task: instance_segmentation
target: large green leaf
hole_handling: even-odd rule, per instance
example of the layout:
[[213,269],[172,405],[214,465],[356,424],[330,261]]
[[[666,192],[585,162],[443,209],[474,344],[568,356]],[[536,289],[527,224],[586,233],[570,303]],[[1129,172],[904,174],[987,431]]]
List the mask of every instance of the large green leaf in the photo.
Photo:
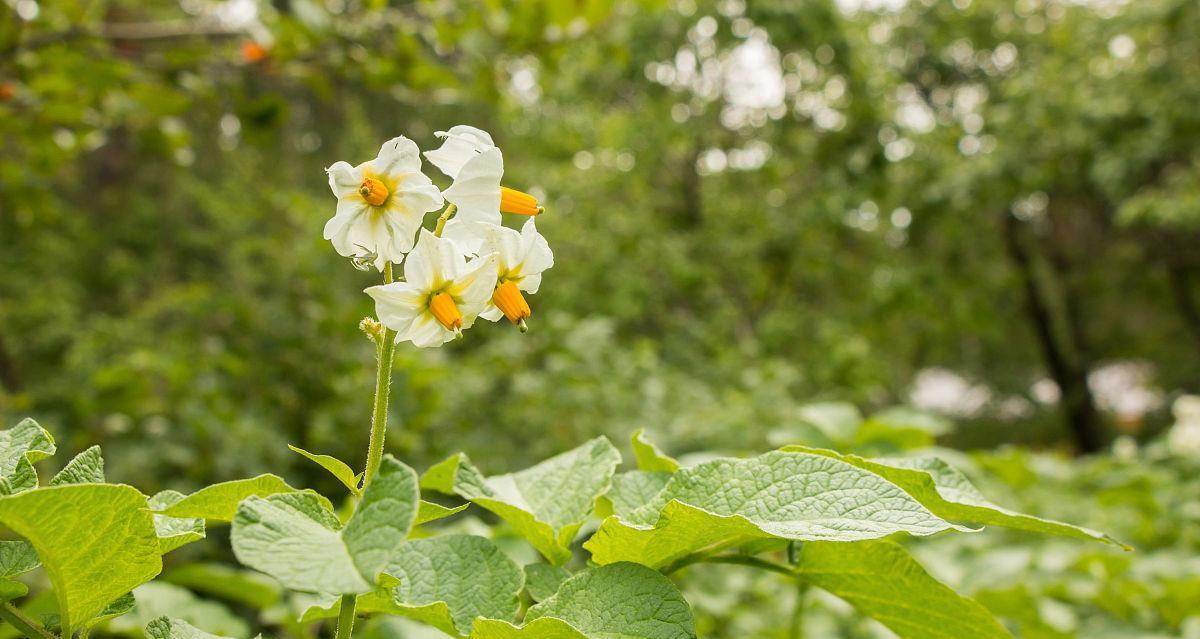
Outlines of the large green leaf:
[[620,455],[606,438],[601,437],[519,472],[485,478],[463,454],[453,456],[429,469],[422,478],[421,487],[459,495],[493,512],[505,520],[552,563],[559,566],[571,557],[570,546],[583,522],[593,510],[596,498],[608,490],[615,468],[620,462]]
[[874,618],[905,639],[990,639],[1012,637],[1005,629],[981,604],[958,594],[932,577],[900,546],[885,540],[853,543],[815,542],[802,544],[796,571],[799,577],[846,600],[862,614]]
[[234,552],[243,564],[272,576],[292,590],[342,594],[361,594],[372,590],[412,528],[418,507],[417,477],[413,469],[386,455],[377,475],[365,491],[353,514],[343,528],[334,513],[312,493],[281,493],[265,498],[253,496],[244,499],[234,516],[231,537]]
[[[387,587],[358,598],[356,609],[359,613],[381,613],[404,616],[429,624],[450,635],[460,637],[468,635],[476,618],[483,617],[512,620],[519,607],[519,595],[525,578],[519,567],[488,539],[469,535],[449,535],[410,541],[402,545],[384,579]],[[309,609],[302,618],[303,622],[338,616],[341,601],[334,596],[328,596],[323,604]]]
[[97,615],[112,601],[158,574],[161,569],[159,543],[150,511],[146,507],[146,497],[130,486],[104,484],[77,484],[42,488],[0,498],[0,522],[27,539],[33,544],[54,586],[64,634]]
[[[196,517],[172,517],[156,513],[153,515],[156,532],[159,538],[160,552],[165,554],[191,542],[206,538],[205,519]],[[185,499],[184,494],[171,490],[166,490],[158,493],[148,500],[148,507],[153,511],[161,511]]]
[[68,484],[105,483],[104,466],[101,450],[99,446],[92,446],[76,456],[58,473],[49,482],[50,486]]
[[329,511],[333,509],[329,500],[311,491],[299,491],[289,485],[281,478],[272,474],[264,474],[257,477],[220,483],[208,486],[182,499],[160,512],[163,515],[180,518],[200,518],[213,521],[227,522],[232,520],[241,502],[250,496],[265,497],[278,494],[301,492],[308,494]]
[[535,563],[524,566],[526,590],[531,598],[536,602],[542,601],[552,596],[571,575],[566,569],[543,563]]
[[752,459],[720,459],[678,471],[652,501],[623,517],[614,515],[605,519],[596,534],[584,546],[597,564],[631,561],[661,568],[696,552],[707,552],[762,539],[781,539],[803,541],[855,541],[880,538],[899,532],[925,536],[957,527],[930,512],[898,487],[868,471],[828,457],[805,453],[771,452]]
[[0,495],[10,495],[37,487],[38,478],[32,464],[53,454],[56,449],[53,436],[31,419],[24,419],[12,428],[0,432]]
[[400,581],[394,588],[393,600],[408,616],[432,625],[449,634],[468,635],[476,617],[514,619],[519,606],[519,594],[524,584],[524,574],[520,567],[490,541],[482,537],[467,535],[451,535],[412,541],[403,545],[386,572]]
[[658,572],[636,564],[619,563],[582,571],[563,582],[557,593],[528,610],[524,626],[519,627],[505,621],[487,619],[476,621],[471,638],[479,639],[692,639],[696,636],[690,607],[671,582]]
[[1106,534],[1086,528],[1015,512],[992,503],[960,472],[936,457],[887,458],[869,459],[822,449],[815,449],[799,446],[791,446],[784,449],[817,454],[840,460],[875,473],[900,487],[931,511],[944,519],[975,524],[1000,526],[1027,531],[1104,542],[1130,549]]

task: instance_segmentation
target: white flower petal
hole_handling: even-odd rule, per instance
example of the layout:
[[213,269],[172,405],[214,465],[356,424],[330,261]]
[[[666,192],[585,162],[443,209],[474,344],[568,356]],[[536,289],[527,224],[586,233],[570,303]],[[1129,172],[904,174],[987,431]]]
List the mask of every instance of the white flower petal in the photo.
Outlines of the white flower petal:
[[394,177],[409,173],[420,173],[421,165],[420,152],[416,144],[411,140],[403,136],[398,136],[384,143],[381,148],[376,158],[368,163],[373,170],[382,175]]
[[403,334],[397,333],[397,341],[410,341],[417,347],[422,348],[437,347],[455,338],[457,334],[445,329],[429,312],[423,312],[417,317]]
[[542,273],[536,273],[523,277],[517,285],[519,290],[532,294],[536,294],[539,290],[542,279]]
[[334,195],[340,198],[356,194],[363,180],[363,176],[360,170],[344,161],[338,161],[326,169],[329,185]]
[[358,235],[356,231],[357,227],[361,226],[369,215],[369,208],[366,204],[361,202],[357,204],[347,200],[339,201],[338,212],[326,224],[323,231],[323,238],[330,240],[339,254],[348,257],[362,256],[374,251],[373,242],[368,245],[356,246],[354,240]]
[[503,313],[497,306],[490,302],[489,302],[487,306],[479,315],[480,318],[490,321],[495,322],[505,317]]
[[[554,265],[553,253],[544,237],[537,232],[534,220],[530,219],[524,225],[521,232],[521,274],[526,277],[540,274]],[[528,292],[536,292],[536,286],[530,291]]]
[[439,279],[439,262],[436,244],[438,239],[429,230],[421,229],[415,247],[407,256],[404,267],[404,272],[406,281],[426,291],[432,290]]
[[498,225],[501,223],[500,205],[501,197],[500,185],[503,172],[503,159],[499,149],[493,148],[471,159],[463,165],[453,183],[444,193],[446,199],[458,207],[456,217],[464,221],[475,221]]
[[464,327],[469,326],[468,319],[473,322],[476,316],[485,309],[490,302],[496,285],[497,273],[497,259],[495,255],[490,255],[483,257],[477,258],[467,265],[467,271],[455,280],[452,290],[455,298],[463,300],[459,305],[459,309],[463,316]]
[[486,226],[487,243],[491,250],[497,254],[498,262],[498,270],[500,274],[505,275],[520,266],[522,257],[521,234],[515,230],[498,225]]
[[412,324],[424,311],[424,304],[425,292],[407,282],[395,282],[388,284],[369,287],[364,291],[376,301],[376,313],[382,323],[389,328],[398,332],[408,332]]
[[437,132],[436,135],[444,139],[442,146],[438,149],[426,152],[425,157],[450,178],[457,178],[464,164],[477,155],[495,147],[490,135],[482,130],[466,125],[458,125],[445,132]]
[[464,255],[478,255],[486,240],[486,230],[491,225],[475,222],[469,222],[452,217],[446,224],[443,230],[442,237],[453,241]]

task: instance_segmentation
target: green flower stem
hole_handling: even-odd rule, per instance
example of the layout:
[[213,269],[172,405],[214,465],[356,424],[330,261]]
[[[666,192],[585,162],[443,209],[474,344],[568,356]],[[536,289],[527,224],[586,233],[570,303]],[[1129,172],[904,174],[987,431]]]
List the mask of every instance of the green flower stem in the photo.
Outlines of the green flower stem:
[[456,205],[452,204],[449,204],[439,217],[435,226],[434,235],[440,238],[447,222],[454,214],[456,210]]
[[336,630],[335,639],[350,639],[353,629],[355,619],[356,595],[350,594],[346,594],[341,597],[340,611]]
[[[385,442],[393,356],[395,347],[395,331],[385,327],[377,353],[377,376],[367,461],[362,488],[367,486],[377,472],[381,463]],[[384,270],[384,284],[393,282],[392,264],[387,263]]]
[[19,610],[9,602],[4,602],[0,607],[0,619],[2,619],[12,626],[26,637],[30,639],[57,639],[53,634],[46,630]]
[[[377,473],[381,464],[385,443],[387,424],[387,417],[396,332],[385,327],[377,347],[377,374],[367,459],[362,486],[364,490]],[[356,595],[346,594],[341,597],[340,612],[335,639],[351,639],[356,606]],[[393,267],[390,262],[385,264],[383,275],[384,284],[392,283],[393,279]]]

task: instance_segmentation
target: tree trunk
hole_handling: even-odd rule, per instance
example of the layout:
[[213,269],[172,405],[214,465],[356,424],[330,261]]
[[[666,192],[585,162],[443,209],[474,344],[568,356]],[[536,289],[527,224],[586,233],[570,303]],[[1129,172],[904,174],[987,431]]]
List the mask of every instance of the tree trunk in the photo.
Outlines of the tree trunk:
[[1024,291],[1026,312],[1037,337],[1047,368],[1061,391],[1060,405],[1078,450],[1083,453],[1098,452],[1104,445],[1102,425],[1088,383],[1086,367],[1072,357],[1070,348],[1059,336],[1055,329],[1054,319],[1045,292],[1038,282],[1033,258],[1028,247],[1022,242],[1020,230],[1021,222],[1009,214],[1005,214],[1004,235],[1007,251],[1021,278]]

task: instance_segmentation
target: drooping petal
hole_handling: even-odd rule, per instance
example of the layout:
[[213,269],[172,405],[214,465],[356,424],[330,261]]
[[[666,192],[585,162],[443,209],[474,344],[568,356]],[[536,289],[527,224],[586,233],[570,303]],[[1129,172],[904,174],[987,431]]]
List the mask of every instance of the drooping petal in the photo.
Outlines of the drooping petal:
[[363,178],[361,170],[344,161],[338,161],[326,169],[329,184],[333,194],[340,199],[357,194]]
[[[533,275],[539,275],[554,265],[553,253],[544,237],[537,232],[534,220],[530,219],[526,222],[521,231],[521,274],[526,278]],[[524,287],[521,289],[531,293],[536,292],[536,285],[532,289]]]
[[399,333],[408,332],[416,319],[422,314],[425,295],[424,291],[408,282],[395,282],[388,284],[369,287],[364,291],[375,300],[377,316],[384,325]]
[[323,237],[331,242],[339,254],[348,257],[362,256],[375,251],[374,242],[370,241],[363,245],[356,245],[356,241],[363,235],[357,229],[364,224],[364,220],[368,217],[370,207],[361,201],[356,202],[348,198],[339,201],[337,212],[326,224],[323,231]]
[[519,289],[530,294],[536,294],[539,290],[542,279],[542,273],[536,273],[534,274],[524,276],[517,284]]
[[436,347],[453,340],[457,334],[446,329],[428,312],[423,312],[414,320],[405,332],[397,334],[397,341],[411,341],[416,347],[423,348]]
[[382,270],[382,263],[386,261],[397,263],[403,261],[404,255],[414,249],[414,240],[421,226],[425,214],[411,211],[390,205],[388,209],[378,214],[383,222],[384,228],[383,236],[377,245],[377,251],[382,261],[376,266]]
[[419,172],[421,167],[420,152],[415,142],[403,136],[397,136],[383,144],[376,158],[368,163],[373,170],[381,175],[395,178],[404,174]]
[[505,317],[503,313],[494,303],[489,302],[486,308],[480,313],[478,317],[489,321],[495,322]]
[[425,157],[440,170],[451,178],[457,178],[464,165],[475,156],[496,147],[490,135],[484,131],[467,125],[458,125],[445,132],[437,132],[436,135],[444,140],[442,146],[435,150],[426,152]]
[[465,162],[452,185],[443,193],[446,199],[457,206],[458,210],[456,217],[464,221],[474,221],[497,225],[501,224],[500,203],[500,183],[503,173],[503,158],[499,149],[492,148]]

